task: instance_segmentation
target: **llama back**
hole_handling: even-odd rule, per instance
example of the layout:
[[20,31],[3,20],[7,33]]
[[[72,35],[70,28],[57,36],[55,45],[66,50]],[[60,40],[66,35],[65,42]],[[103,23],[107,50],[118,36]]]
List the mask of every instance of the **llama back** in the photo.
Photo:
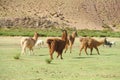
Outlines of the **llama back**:
[[23,44],[24,46],[25,40],[26,42],[29,37],[22,37],[20,45],[21,43],[21,47]]
[[36,42],[36,41],[29,37],[26,37],[22,38],[21,42],[21,46],[24,45],[26,45],[26,47],[30,46],[34,46]]
[[91,37],[88,41],[88,45],[91,46],[99,46],[103,44],[104,42],[104,40],[101,40],[99,41],[92,38]]

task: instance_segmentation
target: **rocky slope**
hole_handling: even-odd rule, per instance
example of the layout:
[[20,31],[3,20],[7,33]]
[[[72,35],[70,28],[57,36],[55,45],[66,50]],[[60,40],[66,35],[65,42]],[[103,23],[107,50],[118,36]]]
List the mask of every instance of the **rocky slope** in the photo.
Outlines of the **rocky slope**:
[[117,30],[119,29],[120,23],[120,14],[119,16],[120,10],[120,0],[0,0],[0,27],[7,26],[13,26],[36,27],[40,27],[45,28],[54,26],[59,27],[63,26],[68,27],[75,27],[78,29],[92,29],[101,30],[105,28],[109,28],[116,31]]

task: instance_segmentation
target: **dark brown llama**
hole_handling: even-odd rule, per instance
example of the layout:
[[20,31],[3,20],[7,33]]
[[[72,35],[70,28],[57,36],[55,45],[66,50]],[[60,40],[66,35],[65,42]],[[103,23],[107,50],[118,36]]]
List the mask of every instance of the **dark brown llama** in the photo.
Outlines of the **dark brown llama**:
[[79,56],[80,55],[81,55],[82,48],[83,49],[84,49],[86,54],[88,55],[87,50],[87,48],[90,48],[91,52],[90,55],[92,55],[93,48],[95,48],[97,51],[98,55],[100,55],[98,47],[99,46],[103,44],[104,44],[105,40],[106,39],[99,41],[98,41],[90,37],[84,37],[80,38],[81,45],[80,50]]
[[70,42],[67,42],[65,49],[65,54],[68,48],[69,45],[70,47],[70,54],[72,51],[72,47],[74,43],[76,35],[77,36],[78,36],[77,31],[75,31],[72,33],[73,34],[68,36],[68,41]]
[[67,40],[67,31],[66,30],[62,30],[62,39],[54,38],[49,38],[47,39],[47,43],[49,48],[50,58],[53,59],[53,55],[54,51],[56,51],[58,55],[57,54],[57,59],[60,55],[61,59],[63,59],[62,54],[63,50],[65,47]]

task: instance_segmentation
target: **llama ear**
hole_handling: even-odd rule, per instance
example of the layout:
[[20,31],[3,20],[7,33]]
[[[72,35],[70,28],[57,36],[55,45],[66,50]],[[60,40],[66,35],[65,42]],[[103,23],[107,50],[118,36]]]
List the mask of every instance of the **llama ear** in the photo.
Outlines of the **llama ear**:
[[37,34],[39,36],[38,32],[35,32],[35,34]]
[[104,38],[107,39],[107,37]]

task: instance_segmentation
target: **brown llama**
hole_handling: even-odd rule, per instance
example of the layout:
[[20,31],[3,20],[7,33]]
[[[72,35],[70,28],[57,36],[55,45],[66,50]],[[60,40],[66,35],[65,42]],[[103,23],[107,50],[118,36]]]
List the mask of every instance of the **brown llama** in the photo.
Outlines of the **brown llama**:
[[65,47],[67,39],[67,32],[68,31],[64,30],[62,32],[62,39],[54,38],[49,38],[47,39],[47,43],[49,48],[50,56],[51,59],[53,59],[53,55],[54,51],[56,51],[58,55],[57,54],[57,59],[60,55],[61,59],[63,59],[62,54],[63,50]]
[[98,47],[99,46],[103,44],[104,44],[105,40],[106,39],[99,41],[98,41],[92,38],[88,37],[82,37],[84,38],[80,38],[81,45],[80,50],[79,56],[80,54],[81,56],[81,52],[83,48],[84,49],[86,54],[88,55],[87,50],[87,48],[90,48],[91,52],[90,55],[92,55],[93,48],[95,48],[97,51],[98,55],[100,55]]
[[26,48],[29,48],[30,52],[31,55],[31,51],[34,55],[33,50],[33,48],[38,38],[39,34],[36,32],[35,32],[33,37],[23,37],[21,40],[21,44],[22,50],[21,54],[25,54],[26,52]]
[[74,31],[71,36],[70,34],[68,37],[68,41],[65,48],[65,54],[68,48],[69,45],[70,47],[70,53],[72,53],[72,47],[74,43],[76,35],[77,36],[78,36],[77,31]]

